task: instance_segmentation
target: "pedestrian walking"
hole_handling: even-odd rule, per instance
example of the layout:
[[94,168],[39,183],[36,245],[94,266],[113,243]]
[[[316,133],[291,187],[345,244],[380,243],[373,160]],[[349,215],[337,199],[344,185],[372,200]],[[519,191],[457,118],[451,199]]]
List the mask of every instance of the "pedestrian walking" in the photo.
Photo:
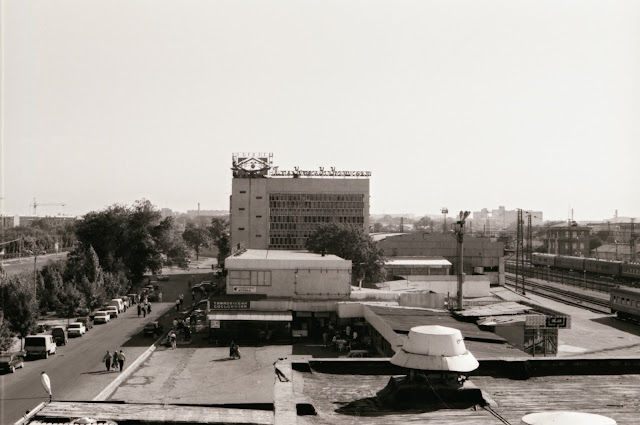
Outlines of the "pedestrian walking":
[[235,342],[236,341],[232,340],[230,345],[229,352],[229,358],[232,359],[236,357],[234,357],[235,351]]
[[328,333],[326,329],[323,332],[322,336],[323,338],[323,347],[327,347],[328,343]]
[[137,306],[137,312],[139,318],[141,314],[141,306],[139,303]]
[[172,330],[169,336],[170,341],[172,349],[175,349],[176,347],[176,335],[174,331]]
[[180,310],[180,301],[181,300],[177,299],[175,304],[176,308],[176,309],[177,314]]
[[107,349],[107,352],[103,358],[104,363],[105,361],[106,370],[109,371],[110,371],[111,367],[111,363],[112,357],[109,351]]
[[117,370],[118,364],[118,354],[117,350],[114,350],[111,362],[111,367],[113,371]]
[[143,317],[146,317],[146,308],[144,305],[142,308]]
[[148,303],[147,306],[147,311],[149,315],[151,312],[151,303]]
[[118,360],[120,371],[121,373],[123,370],[123,368],[126,357],[121,349],[118,355]]

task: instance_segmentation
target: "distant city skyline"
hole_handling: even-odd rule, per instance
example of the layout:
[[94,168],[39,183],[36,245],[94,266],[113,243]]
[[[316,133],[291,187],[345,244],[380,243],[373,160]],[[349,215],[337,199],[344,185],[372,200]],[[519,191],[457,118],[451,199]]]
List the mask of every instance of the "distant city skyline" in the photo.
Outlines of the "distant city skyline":
[[[291,0],[228,2],[158,0],[152,3],[133,0],[61,1],[2,0],[1,15],[1,157],[0,208],[5,215],[27,215],[35,197],[38,203],[65,203],[62,213],[80,215],[118,203],[130,205],[141,198],[174,210],[228,209],[231,186],[231,157],[234,152],[272,152],[279,168],[371,170],[371,213],[437,214],[445,206],[453,216],[460,210],[476,211],[502,206],[543,211],[545,220],[565,220],[573,207],[575,220],[601,220],[614,215],[640,217],[637,174],[640,151],[640,81],[640,3],[623,1],[505,2],[496,0],[435,3],[413,0],[400,3],[379,0],[308,3]],[[58,214],[57,207],[42,207],[42,213]]]

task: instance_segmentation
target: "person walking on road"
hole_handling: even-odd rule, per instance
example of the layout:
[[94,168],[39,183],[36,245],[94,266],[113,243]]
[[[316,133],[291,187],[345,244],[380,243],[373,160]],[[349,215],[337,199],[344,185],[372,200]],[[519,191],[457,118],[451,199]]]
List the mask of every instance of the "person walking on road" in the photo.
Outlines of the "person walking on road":
[[114,350],[112,358],[111,365],[112,370],[116,371],[118,367],[118,354],[117,350]]
[[177,314],[178,312],[179,314],[180,308],[180,299],[177,299],[175,305]]
[[172,330],[170,333],[169,337],[172,349],[175,349],[176,347],[176,335],[174,331]]
[[123,370],[124,363],[126,358],[122,350],[121,349],[118,355],[118,362],[120,370],[121,373]]
[[105,361],[106,370],[109,371],[110,371],[111,367],[111,363],[112,357],[109,351],[107,349],[107,352],[103,358],[104,363]]
[[139,305],[138,303],[137,308],[138,317],[140,317],[141,313],[141,309],[142,310],[140,303]]

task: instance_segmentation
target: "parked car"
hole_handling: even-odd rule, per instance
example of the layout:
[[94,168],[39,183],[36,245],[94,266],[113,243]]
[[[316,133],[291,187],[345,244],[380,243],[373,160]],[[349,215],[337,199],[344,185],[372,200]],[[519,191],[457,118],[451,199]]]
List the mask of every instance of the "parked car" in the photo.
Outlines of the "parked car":
[[100,312],[101,310],[102,309],[97,309],[90,312],[89,317],[91,320],[95,320],[96,313]]
[[110,301],[109,306],[113,306],[116,307],[118,313],[121,313],[127,310],[121,298],[115,298]]
[[82,323],[85,327],[85,331],[88,331],[93,328],[93,319],[92,319],[88,316],[84,316],[86,317],[81,317],[77,318],[77,322]]
[[163,326],[158,321],[154,321],[146,324],[145,323],[144,330],[144,336],[151,335],[151,336],[163,334]]
[[59,326],[60,327],[55,327],[51,330],[51,334],[54,338],[55,341],[57,345],[65,345],[68,341],[68,335],[66,331],[63,327]]
[[108,306],[103,309],[103,311],[105,311],[109,314],[111,318],[117,318],[119,313],[119,311],[118,307],[114,306]]
[[51,335],[34,335],[32,336],[27,336],[25,339],[24,347],[27,356],[41,356],[47,359],[50,354],[56,354],[57,346],[54,337]]
[[94,318],[94,323],[98,324],[99,323],[108,323],[110,320],[110,314],[106,311],[97,311]]
[[46,251],[45,250],[41,250],[43,251],[40,251],[39,255],[46,255]]
[[75,323],[70,323],[67,329],[68,335],[71,336],[83,336],[86,331],[86,329],[83,323],[77,322],[73,322]]
[[24,368],[24,358],[20,355],[16,353],[6,353],[0,355],[0,371],[4,373],[14,373],[16,368]]

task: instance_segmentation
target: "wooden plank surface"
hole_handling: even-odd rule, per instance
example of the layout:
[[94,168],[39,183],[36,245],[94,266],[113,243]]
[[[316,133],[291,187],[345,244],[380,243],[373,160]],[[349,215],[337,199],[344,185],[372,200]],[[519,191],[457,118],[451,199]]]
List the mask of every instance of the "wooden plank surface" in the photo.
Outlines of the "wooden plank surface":
[[149,404],[85,403],[75,402],[52,402],[39,412],[38,418],[68,418],[89,417],[99,419],[103,418],[112,420],[116,422],[121,421],[161,422],[174,423],[222,423],[270,425],[274,423],[273,412],[261,410],[220,408],[214,407]]

